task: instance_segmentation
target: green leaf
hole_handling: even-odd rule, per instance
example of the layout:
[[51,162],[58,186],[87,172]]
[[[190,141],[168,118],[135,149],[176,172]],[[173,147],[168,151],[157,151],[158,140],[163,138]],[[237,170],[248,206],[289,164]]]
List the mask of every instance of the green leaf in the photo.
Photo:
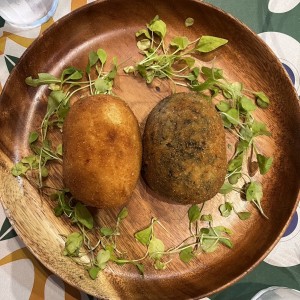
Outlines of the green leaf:
[[108,236],[106,237],[113,235],[114,231],[112,228],[108,227],[102,227],[100,229],[100,233],[104,236]]
[[230,108],[230,104],[227,102],[222,100],[221,102],[220,100],[220,102],[216,104],[217,109],[222,112],[227,112]]
[[144,34],[148,39],[151,39],[151,35],[150,35],[148,30],[146,29],[140,29],[142,30],[137,31],[135,35],[137,36],[135,37],[138,37]]
[[226,99],[232,99],[233,97],[232,91],[226,87],[222,87],[222,91],[223,95]]
[[75,72],[70,75],[67,79],[68,80],[78,80],[82,78],[83,76],[83,72],[80,70],[76,70]]
[[253,137],[253,135],[252,128],[251,130],[248,126],[244,126],[240,131],[241,132],[239,132],[241,136],[243,139],[244,140],[248,143],[248,147],[249,145],[249,144]]
[[213,87],[210,89],[211,97],[212,98],[213,98],[217,96],[220,92],[220,89],[217,87]]
[[219,193],[223,194],[227,194],[231,192],[233,189],[233,187],[230,183],[226,182],[222,185],[222,186],[219,191]]
[[137,46],[139,50],[143,51],[150,48],[151,46],[151,41],[148,39],[143,39],[137,42]]
[[80,70],[74,67],[69,67],[65,69],[64,69],[61,75],[61,82],[63,83],[69,80],[74,80],[81,79],[83,75],[83,72]]
[[108,73],[107,77],[108,79],[112,80],[116,77],[117,73],[117,64],[116,57],[114,57],[113,60],[113,66],[109,73]]
[[[219,94],[220,90],[218,87],[213,87],[210,89],[211,97],[212,98],[213,98],[217,96]],[[209,99],[207,100],[210,102],[211,102]]]
[[[242,153],[249,148],[249,141],[245,140],[239,140],[238,144],[237,142],[236,150],[236,154],[238,154]],[[252,134],[249,135],[252,136]],[[249,139],[248,136],[247,139]]]
[[196,221],[200,218],[200,214],[201,212],[199,207],[197,206],[199,205],[194,204],[189,208],[188,213],[189,222],[192,223]]
[[[67,103],[64,105],[59,107],[57,112],[58,118],[59,116],[59,121],[62,122],[63,125],[63,122],[66,116],[69,111],[70,108],[69,103]],[[67,98],[64,99],[67,100]]]
[[225,78],[223,76],[223,70],[218,68],[211,68],[203,66],[201,69],[202,73],[208,78],[211,78],[215,80],[221,79]]
[[101,94],[103,94],[107,92],[109,88],[108,82],[104,79],[100,77],[98,77],[95,81],[95,83],[94,83],[96,91],[100,93]]
[[[62,90],[54,90],[56,91],[52,91],[49,96],[50,96],[57,105],[59,104],[65,99],[66,95]],[[49,99],[48,100],[49,102]]]
[[226,128],[231,128],[232,125],[229,121],[227,117],[223,114],[221,114],[221,118],[223,123],[223,126]]
[[193,252],[193,248],[191,247],[187,247],[189,248],[186,248],[180,251],[179,256],[182,261],[186,263],[189,263],[195,256]]
[[97,50],[97,55],[102,65],[104,65],[106,62],[107,58],[107,54],[105,50],[100,48]]
[[220,243],[231,249],[232,247],[233,249],[233,245],[231,241],[227,238],[220,238],[219,241]]
[[271,157],[267,157],[263,155],[259,154],[256,155],[258,156],[256,156],[260,172],[260,174],[264,175],[265,174],[268,172],[271,167],[273,162],[273,158]]
[[95,51],[91,51],[89,54],[89,64],[90,66],[94,66],[97,62],[98,60],[98,56],[96,52]]
[[229,89],[232,97],[232,99],[237,99],[242,95],[243,85],[241,82],[234,82],[229,85]]
[[231,213],[233,209],[233,207],[231,203],[227,202],[225,202],[225,203],[219,206],[219,208],[220,212],[223,217],[228,217]]
[[90,278],[94,280],[97,278],[98,274],[99,273],[101,269],[100,268],[96,266],[92,266],[88,271]]
[[37,87],[40,85],[46,84],[50,84],[54,82],[59,82],[60,80],[54,76],[48,73],[38,73],[38,78],[34,79],[31,76],[26,78],[25,81],[26,84],[30,86]]
[[58,81],[58,78],[48,73],[38,73],[38,79],[41,81]]
[[38,140],[39,134],[35,131],[31,132],[30,133],[28,139],[29,144],[31,144]]
[[54,83],[50,83],[48,86],[49,89],[52,90],[60,90],[61,88],[59,84]]
[[136,263],[134,264],[137,268],[137,269],[142,276],[144,276],[144,265],[140,263]]
[[239,218],[239,219],[244,220],[249,219],[251,215],[251,213],[246,211],[242,212],[237,212],[237,214]]
[[189,68],[192,68],[193,67],[195,63],[195,59],[191,57],[182,57],[181,60],[185,61],[185,62]]
[[106,250],[110,252],[110,260],[116,262],[118,261],[118,259],[115,253],[115,245],[108,244],[105,246],[105,250]]
[[16,176],[25,175],[27,171],[29,168],[29,167],[24,165],[22,162],[20,162],[16,163],[12,168],[11,171],[12,175]]
[[29,168],[38,168],[39,166],[39,157],[36,155],[28,155],[30,156],[23,157],[21,161],[23,164],[27,164],[31,167]]
[[54,210],[55,215],[58,216],[63,215],[61,214],[66,213],[69,217],[74,215],[74,209],[70,206],[69,202],[65,200],[65,195],[66,191],[60,191],[56,193],[55,193],[50,196],[52,200],[58,201],[58,203]]
[[201,228],[200,231],[200,233],[203,235],[208,235],[211,231],[211,229],[209,228],[203,227],[205,228]]
[[262,108],[266,108],[268,107],[270,103],[269,99],[264,92],[257,92],[253,94],[256,96],[256,101],[258,106]]
[[133,73],[135,71],[135,67],[133,66],[126,66],[128,67],[124,67],[123,70],[126,74]]
[[61,217],[59,216],[63,215],[64,211],[63,208],[59,202],[55,208],[54,206],[54,213],[56,217]]
[[162,270],[166,269],[167,265],[167,264],[159,260],[156,260],[154,264],[154,268],[157,270]]
[[49,174],[49,172],[46,166],[42,166],[41,169],[41,176],[44,178],[48,176]]
[[61,90],[53,90],[48,97],[47,108],[47,112],[49,112],[51,113],[55,111],[63,100],[66,98],[66,94]]
[[218,245],[218,243],[220,243],[230,248],[232,248],[232,244],[230,240],[222,235],[225,233],[226,234],[230,234],[232,233],[230,229],[223,226],[216,226],[218,227],[210,228],[201,228],[200,232],[201,234],[201,246],[204,252],[213,252],[217,249]]
[[152,234],[152,228],[153,230],[152,223],[150,226],[144,229],[139,231],[134,234],[135,239],[145,246],[149,245]]
[[162,38],[164,38],[166,34],[167,31],[165,22],[156,17],[150,22],[150,24],[146,27],[150,30]]
[[246,200],[248,201],[252,201],[256,200],[256,201],[260,202],[261,198],[262,200],[263,194],[262,185],[258,182],[252,182],[247,186],[246,191]]
[[78,221],[80,223],[89,229],[92,229],[94,221],[92,216],[90,212],[86,207],[86,206],[79,202],[77,202],[75,208],[75,217]]
[[155,75],[155,71],[154,70],[150,70],[150,71],[146,69],[146,67],[142,65],[137,65],[137,69],[141,76],[145,79],[146,79],[146,81],[149,85],[153,80]]
[[210,214],[205,214],[201,216],[201,221],[203,221],[212,222],[213,218],[212,220],[212,215]]
[[188,17],[185,21],[185,26],[188,27],[192,26],[194,23],[194,19],[190,17]]
[[110,251],[108,250],[100,249],[98,253],[96,259],[98,264],[101,265],[104,263],[108,262],[110,259]]
[[238,125],[239,123],[239,113],[237,109],[233,108],[229,109],[225,114],[225,115],[230,123],[234,125]]
[[120,221],[121,220],[125,219],[128,215],[128,210],[125,206],[119,213],[117,217]]
[[242,153],[238,155],[234,158],[229,161],[228,166],[228,171],[231,172],[237,170],[241,168],[243,163],[243,153]]
[[56,149],[56,153],[61,156],[63,155],[63,151],[62,144],[61,143],[57,145]]
[[75,70],[72,74],[71,73],[69,77],[66,77],[68,78],[64,81],[71,80],[77,80],[82,78],[83,76],[83,72],[80,70]]
[[89,58],[87,67],[86,68],[86,73],[89,74],[90,74],[91,68],[93,66],[97,63],[98,59],[97,53],[95,51],[91,51],[89,54]]
[[198,67],[193,68],[191,71],[194,75],[195,77],[196,80],[199,75],[200,71]]
[[254,104],[252,100],[245,96],[242,96],[239,103],[240,103],[241,108],[245,111],[248,112],[254,111],[256,109],[256,105]]
[[66,239],[65,246],[64,255],[69,256],[78,256],[79,252],[80,249],[83,243],[83,236],[81,233],[77,232],[74,232],[67,236],[67,241]]
[[164,254],[160,252],[164,252],[165,248],[164,243],[159,239],[155,237],[153,237],[150,241],[148,248],[148,252],[150,257],[154,259],[160,259],[163,255]]
[[217,227],[213,227],[213,230],[218,234],[216,235],[221,235],[223,233],[230,234],[228,235],[232,234],[232,230],[224,226],[215,226]]
[[265,123],[259,122],[255,120],[254,121],[251,127],[253,134],[253,136],[257,136],[262,135],[270,136],[271,134],[268,130]]
[[211,36],[202,36],[196,46],[195,50],[200,51],[198,52],[203,52],[205,53],[210,52],[218,48],[223,45],[224,45],[229,41],[227,40],[222,38]]
[[199,84],[199,83],[196,84],[192,86],[192,90],[200,92],[202,91],[209,90],[212,88],[214,88],[214,86],[216,82],[216,80],[209,78],[204,82]]
[[98,253],[96,259],[98,267],[102,270],[105,268],[107,263],[110,259],[110,251],[108,250],[100,249]]
[[237,173],[230,175],[228,178],[229,183],[233,185],[237,183],[238,181],[242,176],[242,174],[240,173]]
[[197,80],[198,76],[199,76],[199,72],[200,72],[198,67],[193,68],[191,71],[192,72],[187,75],[187,79],[191,81],[192,82],[196,80]]
[[42,146],[45,150],[47,150],[51,152],[51,148],[52,142],[48,139],[47,139],[43,141]]
[[171,40],[170,45],[175,47],[181,50],[183,50],[187,48],[189,44],[189,41],[187,37],[183,36],[184,37],[178,36],[176,37],[175,37]]
[[202,240],[201,247],[203,251],[207,253],[211,253],[215,251],[216,250],[218,246],[218,242],[217,239],[203,238]]

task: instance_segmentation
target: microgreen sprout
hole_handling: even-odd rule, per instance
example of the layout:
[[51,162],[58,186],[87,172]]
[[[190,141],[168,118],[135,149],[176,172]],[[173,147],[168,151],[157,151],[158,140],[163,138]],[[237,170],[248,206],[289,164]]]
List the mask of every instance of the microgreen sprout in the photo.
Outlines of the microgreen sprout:
[[[64,120],[70,108],[70,99],[76,94],[85,90],[89,90],[89,94],[93,95],[98,94],[111,94],[114,80],[117,73],[117,59],[113,57],[113,62],[111,70],[107,72],[103,70],[107,60],[107,53],[101,48],[96,51],[90,52],[87,65],[85,72],[89,80],[83,80],[84,72],[74,67],[68,67],[64,69],[59,77],[46,73],[39,73],[37,78],[27,77],[25,80],[26,84],[33,87],[37,87],[41,85],[47,85],[50,92],[47,99],[47,107],[46,112],[41,124],[39,133],[35,131],[29,133],[29,145],[32,153],[15,164],[12,169],[13,176],[24,176],[28,178],[35,179],[34,183],[39,189],[43,189],[43,182],[49,173],[48,162],[53,161],[62,162],[62,144],[53,146],[48,136],[51,129],[57,129],[61,131]],[[29,170],[32,176],[26,176]],[[91,79],[93,75],[96,79]]]
[[[225,39],[211,36],[203,36],[191,42],[186,36],[177,36],[172,39],[169,46],[166,48],[164,39],[167,32],[167,26],[157,15],[147,26],[136,33],[136,38],[142,38],[137,41],[137,46],[145,58],[143,59],[135,65],[125,67],[124,72],[128,74],[131,73],[139,73],[146,81],[149,85],[155,78],[166,78],[170,80],[176,85],[188,86],[186,80],[195,76],[195,72],[191,72],[195,62],[193,55],[196,53],[206,53],[212,51],[229,42]],[[185,23],[187,27],[193,24],[193,18],[187,18]]]

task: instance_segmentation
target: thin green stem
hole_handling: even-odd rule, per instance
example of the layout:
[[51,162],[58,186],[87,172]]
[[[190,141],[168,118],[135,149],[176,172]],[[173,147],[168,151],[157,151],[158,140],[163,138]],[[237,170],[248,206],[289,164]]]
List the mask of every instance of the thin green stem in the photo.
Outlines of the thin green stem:
[[118,259],[117,262],[120,263],[132,263],[141,261],[145,259],[145,257],[146,259],[149,253],[148,250],[147,251],[143,257],[136,259],[128,260],[130,259]]
[[[86,85],[76,89],[77,90],[72,91],[68,97],[69,100],[75,93],[79,91],[90,87],[90,84],[89,84],[87,85]],[[94,82],[92,82],[92,85],[94,85]]]

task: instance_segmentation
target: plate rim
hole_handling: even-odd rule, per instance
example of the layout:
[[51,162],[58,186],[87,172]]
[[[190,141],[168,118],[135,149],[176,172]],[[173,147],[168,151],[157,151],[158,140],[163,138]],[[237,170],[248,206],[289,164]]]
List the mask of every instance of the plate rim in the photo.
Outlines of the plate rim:
[[[18,63],[13,69],[6,81],[0,96],[0,101],[16,72],[18,72],[18,66],[21,61],[25,60],[29,52],[33,51],[39,40],[50,34],[57,27],[62,23],[71,18],[75,18],[83,12],[94,6],[100,6],[104,3],[113,2],[112,0],[98,0],[84,5],[65,15],[63,17],[56,21],[48,28],[38,36],[24,52],[21,56]],[[203,297],[219,292],[237,282],[255,268],[271,251],[279,241],[287,228],[300,202],[300,191],[296,197],[292,211],[293,212],[289,217],[280,233],[269,247],[256,261],[250,268],[243,272],[232,280],[214,290],[210,293],[203,295]],[[1,202],[7,217],[25,245],[39,262],[54,274],[55,274],[72,286],[86,293],[86,291],[77,286],[71,281],[58,275],[56,269],[47,263],[44,262],[38,253],[24,242],[22,234],[21,236],[18,228],[14,227],[14,218],[6,211],[10,211],[2,201]],[[203,2],[200,0],[186,0],[189,2],[198,3],[196,4],[209,7],[230,18],[240,25],[249,33],[257,37],[256,33],[241,21],[229,13],[209,3]],[[278,58],[267,44],[261,39],[261,44],[264,45],[265,49],[272,54],[276,64],[281,65],[281,69],[283,76],[288,77]],[[290,86],[296,99],[298,96],[296,90],[290,81]],[[298,188],[300,185],[300,176],[298,179]],[[100,296],[97,294],[90,294],[98,297]],[[300,122],[300,116],[298,113],[298,118]]]

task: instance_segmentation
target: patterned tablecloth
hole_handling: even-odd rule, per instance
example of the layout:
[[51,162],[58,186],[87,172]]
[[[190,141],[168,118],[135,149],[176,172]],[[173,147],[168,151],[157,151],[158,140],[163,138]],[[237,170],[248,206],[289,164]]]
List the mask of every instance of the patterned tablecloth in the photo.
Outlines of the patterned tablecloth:
[[[300,93],[300,0],[208,0],[213,4],[232,14],[250,27],[271,47],[282,63],[295,87],[299,96]],[[70,299],[93,299],[93,298],[69,286],[42,266],[28,250],[13,230],[0,204],[0,298],[21,300],[26,299],[45,299],[49,300]],[[270,286],[284,286],[300,290],[300,206],[299,206],[286,232],[278,244],[264,261],[257,266],[254,270],[236,284],[221,292],[210,297],[210,299],[219,300],[249,299],[260,290]],[[45,24],[40,27],[24,31],[10,26],[0,16],[0,92],[9,74],[27,47],[47,28],[54,22],[66,14],[91,1],[85,0],[60,0],[58,7],[53,17]]]

